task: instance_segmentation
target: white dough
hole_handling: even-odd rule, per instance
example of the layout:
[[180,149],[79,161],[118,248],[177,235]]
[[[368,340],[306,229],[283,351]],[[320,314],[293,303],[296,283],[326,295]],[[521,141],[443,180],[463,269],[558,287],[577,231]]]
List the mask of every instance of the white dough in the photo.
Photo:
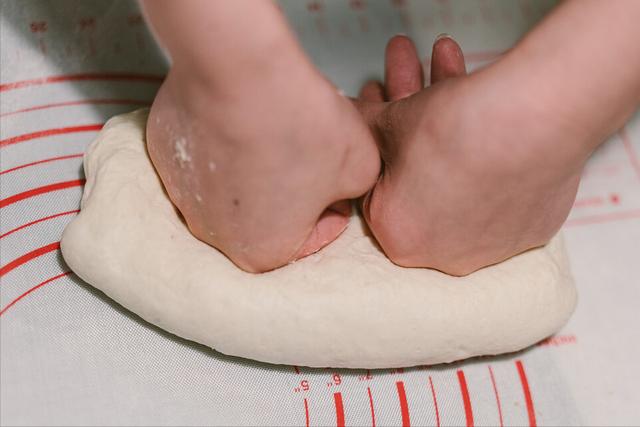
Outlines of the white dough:
[[83,161],[87,180],[80,213],[66,229],[61,243],[64,258],[77,275],[146,320],[177,335],[206,345],[223,353],[267,362],[318,367],[378,368],[400,367],[448,362],[480,355],[491,355],[520,350],[554,333],[567,321],[576,304],[576,294],[561,237],[556,237],[547,245],[459,279],[433,270],[398,267],[391,263],[377,247],[358,216],[353,217],[347,230],[333,243],[316,254],[274,271],[257,275],[241,271],[222,254],[192,236],[169,201],[147,155],[144,138],[147,109],[111,118],[88,150]]

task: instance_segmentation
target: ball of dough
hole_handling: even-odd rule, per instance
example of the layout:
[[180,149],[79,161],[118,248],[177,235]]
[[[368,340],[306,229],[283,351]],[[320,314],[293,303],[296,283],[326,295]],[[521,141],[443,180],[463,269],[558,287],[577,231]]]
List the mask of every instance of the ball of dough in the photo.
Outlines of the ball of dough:
[[397,267],[384,256],[358,216],[353,216],[348,228],[337,240],[318,253],[276,270],[261,274],[246,273],[235,266],[223,254],[192,236],[166,195],[147,154],[144,140],[147,109],[112,118],[88,149],[83,163],[87,179],[80,213],[65,230],[61,243],[64,259],[78,276],[146,320],[168,331],[228,354],[266,362],[316,367],[377,368],[402,367],[449,362],[474,356],[498,354],[520,350],[554,333],[567,321],[576,304],[576,294],[561,237],[556,236],[550,243],[464,277],[454,277],[429,269]]

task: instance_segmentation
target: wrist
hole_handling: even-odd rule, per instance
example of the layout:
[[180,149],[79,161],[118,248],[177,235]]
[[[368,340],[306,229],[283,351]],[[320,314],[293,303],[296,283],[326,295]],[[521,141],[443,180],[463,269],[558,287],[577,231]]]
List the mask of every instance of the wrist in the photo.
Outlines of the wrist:
[[567,98],[568,94],[564,93],[555,86],[563,83],[535,63],[536,56],[524,50],[515,49],[499,61],[481,72],[478,76],[491,82],[488,86],[492,92],[490,109],[495,113],[494,117],[502,117],[505,126],[510,126],[522,140],[529,144],[528,150],[537,157],[553,158],[564,165],[582,165],[607,133],[595,120],[590,120],[591,111],[583,108],[572,108],[578,100]]

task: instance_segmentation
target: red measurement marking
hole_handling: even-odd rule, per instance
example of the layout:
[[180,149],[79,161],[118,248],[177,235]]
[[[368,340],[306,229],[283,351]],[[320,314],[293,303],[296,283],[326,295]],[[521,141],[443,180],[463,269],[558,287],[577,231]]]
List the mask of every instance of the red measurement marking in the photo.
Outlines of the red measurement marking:
[[345,419],[344,408],[342,398],[342,396],[340,392],[336,392],[338,393],[334,393],[334,399],[336,414],[336,423],[337,427],[344,427],[345,425]]
[[5,237],[13,233],[28,227],[35,224],[51,219],[67,215],[79,213],[81,210],[73,210],[71,211],[63,212],[45,217],[25,224],[11,230],[1,235],[0,234],[0,239]]
[[19,301],[31,293],[47,284],[52,282],[60,278],[72,273],[68,271],[48,279],[33,287],[22,294],[12,301],[0,311],[0,316],[2,316],[5,312]]
[[306,427],[309,427],[310,423],[309,411],[307,399],[305,398],[302,400],[304,401],[305,417],[305,423]]
[[312,1],[307,4],[307,9],[311,12],[320,12],[323,8],[323,6],[321,2],[317,1]]
[[525,399],[530,427],[536,427],[536,419],[533,401],[524,367],[521,361],[517,360],[515,363],[517,368]]
[[80,180],[74,180],[51,184],[33,189],[8,197],[4,199],[0,199],[0,208],[3,208],[19,201],[42,194],[50,192],[83,185],[86,180],[82,179]]
[[499,418],[499,423],[500,427],[503,427],[503,419],[501,407],[501,404],[497,387],[493,371],[491,366],[488,366],[488,368],[493,389],[496,400]]
[[0,269],[0,277],[4,276],[4,275],[18,267],[28,262],[33,259],[45,254],[60,249],[60,242],[55,242],[34,250],[24,255],[23,255],[7,264]]
[[614,193],[610,194],[609,198],[611,202],[611,203],[616,205],[620,203],[620,197],[618,194]]
[[405,391],[404,384],[402,381],[398,381],[396,384],[398,396],[400,404],[402,420],[402,427],[410,427],[410,417],[407,399]]
[[375,413],[374,409],[374,405],[371,391],[369,387],[367,387],[367,391],[369,400],[371,415],[372,423],[372,427],[376,427]]
[[95,17],[85,17],[87,18],[82,18],[78,21],[78,25],[81,31],[82,30],[92,30],[94,29],[96,25],[96,21]]
[[638,156],[635,151],[627,132],[626,127],[623,127],[619,133],[628,156],[632,166],[635,171],[638,178],[640,179],[640,161]]
[[0,171],[0,175],[1,175],[21,169],[32,166],[36,165],[50,162],[75,158],[83,157],[83,153],[74,154],[70,155],[55,157],[38,161],[33,162],[26,164],[14,167],[4,171]]
[[600,196],[596,196],[594,197],[579,199],[575,200],[573,206],[575,208],[580,208],[587,207],[600,206],[604,204],[604,199]]
[[73,74],[53,76],[0,84],[0,92],[32,86],[73,81],[93,81],[98,80],[121,81],[129,81],[160,84],[164,80],[164,76],[148,74],[126,73],[83,73],[79,74]]
[[86,100],[72,101],[48,104],[41,105],[22,109],[10,112],[0,114],[0,117],[10,116],[11,115],[28,112],[45,109],[71,106],[92,104],[93,105],[150,105],[152,101],[131,99],[88,99]]
[[5,140],[0,140],[0,148],[2,148],[14,144],[34,139],[39,138],[63,134],[94,131],[102,130],[103,124],[89,124],[91,125],[86,125],[49,129],[30,133],[4,139]]
[[435,409],[436,421],[436,427],[440,427],[440,420],[438,404],[435,390],[431,376],[429,376],[429,382],[433,401]]
[[365,9],[365,4],[363,0],[350,0],[349,5],[353,10],[357,10],[360,11]]
[[541,341],[536,345],[540,346],[559,346],[569,344],[573,344],[577,343],[577,337],[572,334],[570,335],[559,335],[553,336]]
[[47,22],[45,21],[32,21],[29,26],[32,33],[46,32],[48,28],[47,26]]
[[466,423],[467,427],[473,427],[474,425],[472,406],[464,373],[462,370],[458,370],[457,375],[463,401],[466,419]]
[[579,225],[598,224],[605,223],[616,220],[627,219],[631,219],[640,218],[640,209],[638,210],[633,210],[625,212],[616,212],[608,214],[596,215],[582,218],[570,219],[565,222],[564,226],[574,226]]

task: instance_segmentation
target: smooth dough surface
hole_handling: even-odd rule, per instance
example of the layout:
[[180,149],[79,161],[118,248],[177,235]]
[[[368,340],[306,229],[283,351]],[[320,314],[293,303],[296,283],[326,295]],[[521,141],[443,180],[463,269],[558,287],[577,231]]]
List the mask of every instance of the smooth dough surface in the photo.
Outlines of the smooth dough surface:
[[171,332],[228,354],[267,362],[318,367],[389,368],[448,362],[480,355],[491,355],[520,350],[554,333],[567,321],[576,304],[576,293],[561,238],[557,236],[547,245],[459,279],[430,269],[401,268],[391,263],[377,247],[358,216],[353,217],[347,230],[336,241],[318,253],[274,271],[258,275],[243,272],[219,252],[192,236],[168,199],[148,157],[144,139],[147,109],[112,118],[88,149],[84,161],[86,180],[81,212],[65,230],[61,244],[65,260],[80,277],[144,319]]

